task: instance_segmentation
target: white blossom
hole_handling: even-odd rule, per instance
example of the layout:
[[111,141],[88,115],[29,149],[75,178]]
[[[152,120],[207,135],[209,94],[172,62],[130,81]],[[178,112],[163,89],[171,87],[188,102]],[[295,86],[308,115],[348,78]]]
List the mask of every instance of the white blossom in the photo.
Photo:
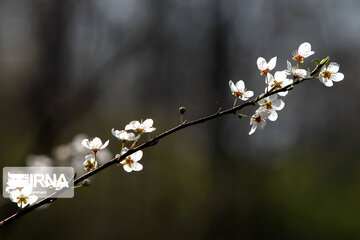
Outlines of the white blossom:
[[266,119],[269,117],[270,113],[271,112],[263,108],[259,108],[251,118],[250,121],[250,125],[252,125],[251,129],[249,133],[249,135],[253,134],[257,128],[257,127],[264,128],[266,124]]
[[140,137],[140,135],[136,136],[135,135],[134,133],[130,133],[124,130],[115,130],[114,127],[111,131],[113,135],[121,141],[125,142],[130,141],[134,141],[139,139]]
[[[275,91],[276,90],[280,89],[293,83],[293,80],[287,78],[287,74],[283,71],[279,71],[275,72],[274,77],[273,75],[269,73],[267,74],[267,78],[269,86],[269,88],[266,88],[265,87],[265,91],[267,91],[267,89],[269,89],[269,92],[273,87]],[[285,92],[279,92],[277,93],[281,96],[286,96],[288,93],[288,91],[283,91]]]
[[293,60],[298,62],[303,63],[303,59],[308,57],[314,54],[314,51],[311,51],[311,44],[307,42],[303,42],[299,47],[297,51],[294,51],[293,56]]
[[338,82],[343,80],[344,78],[344,74],[339,72],[340,65],[334,62],[332,62],[327,66],[329,67],[324,66],[320,72],[319,77],[321,78],[319,79],[325,86],[329,87],[333,86],[333,82]]
[[16,189],[11,191],[10,194],[10,200],[13,202],[17,203],[18,207],[23,208],[34,203],[38,200],[38,197],[35,195],[31,195],[32,191],[32,187],[26,186],[28,187],[24,187],[21,189]]
[[[128,172],[136,171],[140,171],[143,169],[143,165],[137,162],[140,161],[143,155],[143,152],[140,150],[128,156],[123,160],[119,163],[122,164],[125,171]],[[125,147],[124,147],[121,153],[121,155],[125,154],[129,149]],[[118,153],[115,158],[119,158],[120,157]]]
[[272,121],[276,121],[278,117],[278,115],[276,111],[279,111],[283,109],[285,105],[284,101],[280,99],[277,98],[277,94],[275,94],[263,99],[262,99],[258,102],[260,105],[260,107],[270,112],[270,114],[268,117],[268,119]]
[[85,156],[85,160],[83,164],[84,168],[86,171],[90,171],[96,169],[98,164],[97,163],[95,156],[91,154]]
[[87,139],[83,139],[82,141],[82,145],[87,148],[91,150],[95,153],[105,148],[106,148],[109,143],[109,140],[108,140],[103,144],[100,138],[96,137],[94,139],[90,141]]
[[258,69],[262,72],[259,74],[265,74],[265,75],[270,71],[274,69],[276,65],[277,58],[275,55],[268,63],[263,57],[259,57],[257,60],[257,65]]
[[303,69],[299,69],[298,66],[292,66],[292,65],[288,60],[287,63],[287,67],[286,74],[291,75],[296,78],[298,79],[302,79],[306,77],[308,77],[309,74],[307,70]]
[[230,88],[233,95],[235,95],[240,99],[244,101],[248,100],[248,99],[254,95],[253,91],[246,91],[245,85],[243,81],[242,80],[238,81],[235,85],[230,79],[229,84]]
[[148,133],[152,132],[156,130],[157,129],[153,127],[153,120],[151,119],[146,119],[145,121],[141,123],[138,121],[132,121],[128,124],[125,126],[125,130],[132,130],[138,133]]

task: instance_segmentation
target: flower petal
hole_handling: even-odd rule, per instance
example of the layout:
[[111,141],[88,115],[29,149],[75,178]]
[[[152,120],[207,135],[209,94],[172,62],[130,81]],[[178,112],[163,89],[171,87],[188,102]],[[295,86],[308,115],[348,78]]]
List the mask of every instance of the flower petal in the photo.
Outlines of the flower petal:
[[131,121],[130,123],[125,126],[125,130],[135,130],[140,127],[140,122],[138,121]]
[[299,55],[304,56],[302,57],[306,57],[304,55],[308,54],[311,50],[311,44],[307,42],[302,43],[299,47],[298,50]]
[[279,99],[276,100],[272,102],[272,106],[273,106],[275,110],[282,110],[284,108],[285,104],[283,100]]
[[269,120],[272,121],[276,121],[278,117],[278,115],[276,111],[274,110],[272,111],[271,111],[270,115],[268,117]]
[[276,56],[274,57],[269,61],[268,65],[268,69],[271,70],[275,68],[277,60],[277,57]]
[[334,62],[331,62],[327,68],[327,70],[331,73],[337,73],[339,71],[340,65]]
[[243,92],[245,88],[245,85],[243,81],[241,80],[239,80],[235,85],[239,92]]
[[344,78],[344,74],[342,73],[333,73],[332,75],[331,73],[331,78],[329,79],[335,82],[338,82],[343,80]]
[[143,129],[150,128],[153,126],[153,120],[151,119],[146,119],[141,125],[141,126]]
[[261,57],[260,56],[257,60],[257,66],[260,71],[266,70],[268,67],[268,65],[265,59]]
[[331,80],[325,79],[323,83],[324,83],[324,85],[328,87],[332,87],[333,86],[333,82]]
[[102,149],[103,149],[107,147],[109,143],[109,140],[108,140],[99,148]]
[[252,91],[246,91],[243,95],[244,97],[249,98],[253,96],[254,96],[254,92]]
[[135,171],[141,171],[143,169],[143,165],[137,162],[134,162],[133,166],[132,164],[132,169]]
[[254,122],[254,123],[251,128],[251,129],[248,134],[251,135],[254,133],[257,127],[258,123]]
[[278,95],[284,97],[288,94],[288,91],[284,91],[286,92],[278,92]]
[[89,144],[89,140],[87,139],[83,139],[82,141],[82,145],[87,148],[90,149],[91,149],[90,145]]
[[232,94],[234,92],[237,92],[238,91],[234,83],[230,80],[229,82],[229,86],[231,90]]
[[142,158],[143,154],[144,153],[140,150],[130,155],[131,159],[134,161],[138,161]]
[[123,165],[124,170],[127,172],[132,172],[133,169],[131,169],[133,168],[128,165],[130,164],[127,164]]

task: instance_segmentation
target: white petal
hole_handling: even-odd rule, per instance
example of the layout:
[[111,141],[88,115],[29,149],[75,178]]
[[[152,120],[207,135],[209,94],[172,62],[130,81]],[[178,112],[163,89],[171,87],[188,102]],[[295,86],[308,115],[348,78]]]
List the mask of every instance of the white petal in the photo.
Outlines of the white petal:
[[269,61],[268,65],[268,69],[271,70],[275,68],[277,60],[277,57],[276,56],[274,57]]
[[145,129],[149,128],[153,126],[153,120],[151,119],[146,119],[141,125],[142,128]]
[[264,120],[268,118],[268,117],[271,113],[272,112],[264,108],[260,108],[259,107],[258,112],[260,115],[263,121]]
[[20,201],[19,203],[18,201],[18,205],[17,203],[18,207],[23,208],[27,206],[28,204],[29,206],[29,201],[27,201],[26,205],[24,202]]
[[132,121],[127,125],[125,126],[125,130],[135,130],[140,127],[140,122],[138,121]]
[[30,205],[31,205],[37,201],[38,199],[39,198],[35,195],[31,195],[30,197],[29,195],[28,202]]
[[259,123],[259,127],[262,129],[264,129],[264,128],[266,125],[266,121],[262,121]]
[[89,144],[89,140],[87,139],[83,139],[82,141],[82,145],[87,148],[90,149],[91,149],[90,145]]
[[240,80],[235,84],[237,85],[235,85],[239,92],[243,92],[245,88],[245,85],[243,81],[241,80]]
[[101,147],[100,149],[103,149],[107,147],[109,143],[109,140],[107,140]]
[[275,79],[274,80],[274,76],[270,73],[268,73],[267,76],[267,78],[269,85],[273,84]]
[[118,138],[118,135],[119,131],[117,130],[115,131],[114,127],[111,131],[112,135]]
[[323,83],[324,83],[324,85],[328,87],[332,87],[333,86],[333,82],[330,80],[326,79]]
[[290,75],[292,71],[292,65],[288,60],[287,63],[287,69],[286,73]]
[[275,80],[280,81],[284,81],[287,77],[287,75],[285,71],[277,71],[276,73],[275,71],[274,78]]
[[130,155],[131,159],[134,161],[138,161],[142,158],[143,154],[144,153],[140,150]]
[[268,65],[265,59],[261,57],[260,56],[257,60],[257,66],[260,71],[266,70],[268,67]]
[[254,92],[252,91],[246,91],[243,95],[244,97],[249,98],[253,96],[254,94]]
[[304,55],[311,51],[311,44],[307,42],[302,43],[299,47],[298,50],[299,55],[300,55],[304,57],[305,57]]
[[335,81],[333,82],[338,82],[343,80],[344,78],[344,74],[342,73],[335,73],[331,74],[330,80]]
[[141,171],[143,169],[143,165],[137,162],[134,162],[133,166],[132,164],[132,169],[135,171]]
[[14,190],[13,190],[10,195],[10,197],[11,201],[16,202],[19,200],[17,199],[21,194],[20,190],[18,189]]
[[340,65],[334,62],[331,62],[327,68],[327,70],[331,73],[337,73],[339,71]]
[[267,101],[271,102],[273,104],[274,101],[277,100],[277,94],[274,94],[270,96],[267,98]]
[[85,160],[87,161],[91,161],[95,160],[95,159],[94,155],[90,154],[89,154],[85,156]]
[[231,90],[232,94],[234,92],[238,92],[238,91],[234,83],[230,80],[229,82],[229,86]]
[[97,137],[95,137],[91,142],[91,144],[90,144],[92,148],[97,148],[97,149],[101,147],[102,143],[101,139]]
[[252,135],[254,133],[257,127],[258,123],[256,122],[255,121],[251,128],[250,132],[247,134]]
[[279,99],[276,100],[272,102],[272,106],[273,106],[275,110],[282,110],[284,108],[285,104],[283,100]]
[[284,91],[286,92],[278,92],[278,95],[284,97],[288,94],[288,91]]
[[271,113],[268,117],[268,119],[272,121],[276,121],[278,117],[278,115],[276,111],[274,109],[272,112],[271,110]]
[[132,172],[133,169],[127,164],[126,164],[124,165],[123,166],[124,170],[127,172]]
[[297,76],[301,78],[303,78],[307,77],[308,73],[306,70],[302,69],[296,69],[295,72],[295,76]]

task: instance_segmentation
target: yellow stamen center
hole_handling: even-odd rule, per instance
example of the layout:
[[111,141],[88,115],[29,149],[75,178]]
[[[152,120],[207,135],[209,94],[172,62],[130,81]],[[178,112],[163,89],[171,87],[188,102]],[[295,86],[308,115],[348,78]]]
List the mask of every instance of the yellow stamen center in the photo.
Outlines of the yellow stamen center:
[[242,97],[243,93],[241,92],[234,92],[234,94],[238,97]]
[[328,71],[324,71],[322,74],[323,77],[330,79],[331,75],[332,74]]
[[265,105],[267,109],[272,109],[272,103],[270,102],[265,102]]
[[300,55],[296,55],[298,56],[294,56],[293,59],[293,60],[298,62],[303,63],[303,59],[304,57]]
[[262,74],[266,75],[270,70],[268,69],[264,69],[266,70],[261,71],[261,75],[264,75]]
[[259,122],[258,123],[262,121],[260,120],[262,120],[260,115],[257,115],[255,118],[255,122]]

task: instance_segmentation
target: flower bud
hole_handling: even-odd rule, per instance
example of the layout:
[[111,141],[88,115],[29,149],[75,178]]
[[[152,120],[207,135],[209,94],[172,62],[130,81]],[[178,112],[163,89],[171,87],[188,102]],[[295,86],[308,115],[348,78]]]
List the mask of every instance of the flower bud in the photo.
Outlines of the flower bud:
[[90,187],[91,181],[89,179],[85,179],[82,184],[82,186],[88,187],[89,185]]
[[183,115],[185,113],[186,109],[185,107],[180,107],[179,110],[180,114]]

